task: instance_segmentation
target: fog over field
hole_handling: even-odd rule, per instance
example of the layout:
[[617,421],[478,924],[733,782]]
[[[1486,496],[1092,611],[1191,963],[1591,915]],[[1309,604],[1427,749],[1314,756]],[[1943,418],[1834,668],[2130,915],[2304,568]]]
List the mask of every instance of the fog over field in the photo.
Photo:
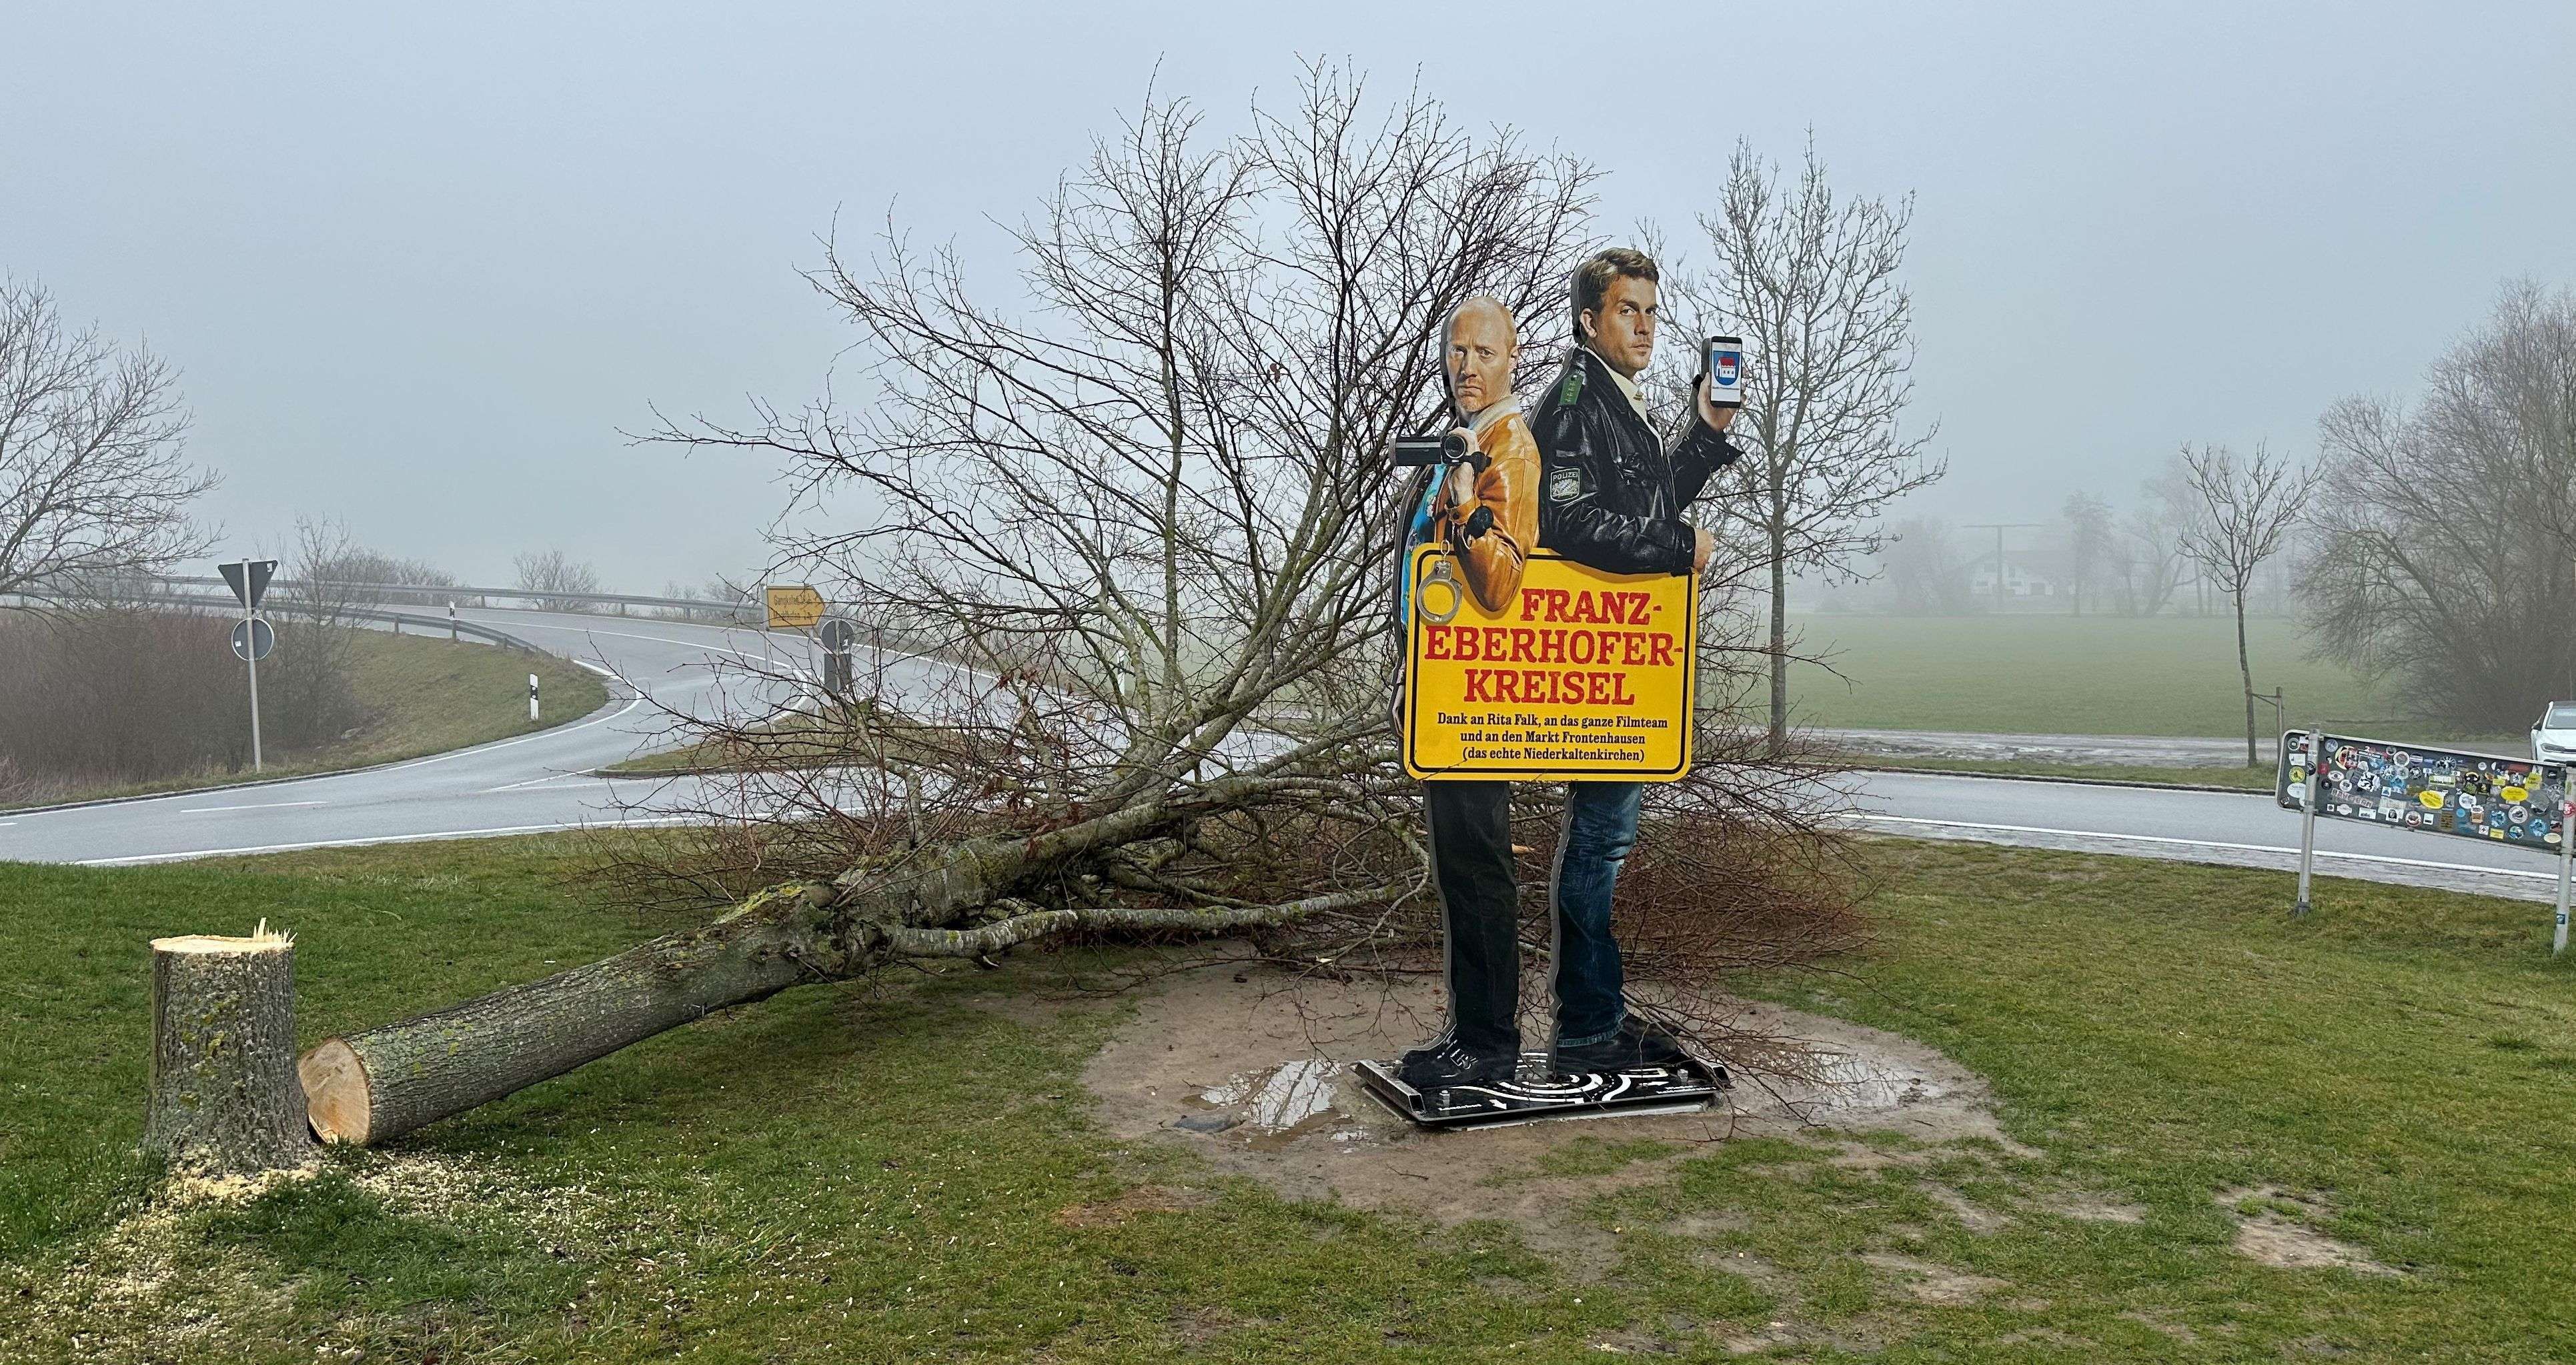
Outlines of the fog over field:
[[1937,422],[1952,474],[1910,506],[1955,522],[2043,521],[2077,488],[2123,497],[2183,440],[2312,447],[2319,412],[2348,393],[2402,395],[2514,277],[2576,282],[2574,9],[2553,3],[2282,8],[2178,3],[2119,14],[2059,6],[1633,7],[1614,22],[1564,6],[1219,8],[1115,3],[1089,6],[446,7],[403,17],[331,8],[14,7],[0,97],[0,273],[48,286],[68,318],[149,343],[180,370],[198,457],[228,480],[203,506],[234,549],[283,535],[298,512],[342,515],[358,541],[477,581],[508,577],[516,553],[558,545],[626,592],[757,568],[781,494],[760,462],[626,444],[654,409],[740,416],[747,397],[863,399],[867,376],[832,368],[849,335],[796,272],[820,264],[822,234],[860,240],[896,208],[919,246],[952,240],[979,279],[1008,283],[1001,223],[1016,222],[1152,89],[1197,102],[1212,136],[1244,126],[1249,101],[1289,93],[1302,55],[1346,57],[1389,92],[1415,80],[1468,126],[1505,121],[1607,169],[1597,208],[1611,232],[1648,218],[1685,247],[1737,137],[1792,163],[1809,133],[1845,194],[1917,197],[1908,263],[1920,352],[1912,421]]

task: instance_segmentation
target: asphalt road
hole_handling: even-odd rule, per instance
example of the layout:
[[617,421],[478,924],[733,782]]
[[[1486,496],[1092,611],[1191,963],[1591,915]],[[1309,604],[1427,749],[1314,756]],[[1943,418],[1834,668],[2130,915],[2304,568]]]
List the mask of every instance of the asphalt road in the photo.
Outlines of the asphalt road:
[[[495,610],[465,614],[618,675],[611,702],[592,716],[536,734],[357,773],[54,810],[0,814],[0,859],[114,865],[353,844],[544,831],[588,825],[654,823],[660,818],[628,808],[658,784],[582,775],[666,741],[674,713],[713,714],[726,705],[779,705],[790,689],[761,685],[720,665],[778,657],[811,670],[810,646],[800,638],[668,621]],[[2300,819],[2263,796],[1872,771],[1841,779],[1854,796],[1853,824],[1877,832],[2285,869],[2295,868]],[[2442,835],[2323,820],[2316,829],[2320,873],[2544,900],[2553,897],[2557,860],[2537,852]],[[946,669],[896,656],[885,663],[889,684],[898,690],[933,686]]]

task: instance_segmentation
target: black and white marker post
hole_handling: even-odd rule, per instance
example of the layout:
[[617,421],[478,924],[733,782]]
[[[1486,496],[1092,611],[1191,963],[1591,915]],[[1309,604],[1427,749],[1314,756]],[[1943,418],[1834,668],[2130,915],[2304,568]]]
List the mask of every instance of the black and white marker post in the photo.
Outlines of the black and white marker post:
[[257,609],[277,565],[277,561],[244,561],[218,565],[219,571],[246,611],[244,618],[233,634],[233,650],[248,664],[248,674],[252,757],[255,774],[262,770],[261,738],[257,685],[257,660],[269,652],[274,634],[257,615]]
[[529,721],[534,724],[540,719],[539,679],[538,674],[532,673],[528,675],[528,699]]
[[2306,771],[2302,817],[2301,851],[2294,918],[2306,917],[2311,911],[2310,889],[2317,811],[2321,795],[2321,757],[2322,729],[2318,726],[2305,737]]

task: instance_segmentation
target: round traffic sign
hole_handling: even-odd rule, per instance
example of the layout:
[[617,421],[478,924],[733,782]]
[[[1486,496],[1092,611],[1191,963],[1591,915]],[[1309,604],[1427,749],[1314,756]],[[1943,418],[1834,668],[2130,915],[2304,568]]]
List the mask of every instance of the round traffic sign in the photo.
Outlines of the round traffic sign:
[[836,617],[825,619],[819,627],[820,639],[826,649],[835,652],[845,652],[852,648],[856,640],[857,630],[854,622],[845,617]]
[[254,662],[268,657],[274,646],[274,630],[265,618],[248,618],[235,624],[231,633],[231,647],[237,658]]

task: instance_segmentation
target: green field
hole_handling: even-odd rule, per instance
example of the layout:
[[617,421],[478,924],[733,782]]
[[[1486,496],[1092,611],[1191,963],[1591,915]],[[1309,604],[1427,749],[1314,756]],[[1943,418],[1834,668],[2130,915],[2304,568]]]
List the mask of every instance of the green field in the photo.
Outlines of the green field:
[[[203,772],[148,782],[51,789],[17,803],[29,805],[206,788],[399,761],[549,728],[591,714],[608,700],[600,677],[553,653],[532,655],[492,646],[361,630],[352,643],[351,689],[367,719],[350,737],[318,748],[266,753],[263,772]],[[526,676],[537,673],[544,701],[541,721],[531,724],[526,714]]]
[[[2575,1355],[2576,971],[2546,957],[2540,907],[2357,883],[2322,883],[2317,916],[2293,923],[2281,874],[1957,845],[1868,843],[1881,941],[1866,957],[1748,984],[1759,992],[1926,1040],[1992,1080],[2009,1144],[1815,1133],[1686,1144],[1623,1141],[1616,1123],[1540,1125],[1541,1155],[1486,1182],[1571,1181],[1573,1233],[1511,1218],[1443,1224],[1299,1198],[1208,1169],[1186,1143],[1110,1140],[1082,1091],[1082,1063],[1128,1016],[1098,999],[992,1009],[974,999],[1048,985],[1079,954],[792,993],[705,1020],[247,1203],[171,1203],[138,1156],[148,937],[283,922],[295,929],[305,1038],[453,1001],[610,951],[679,921],[604,910],[568,875],[581,846],[547,838],[350,850],[114,871],[0,865],[0,952],[15,966],[0,1003],[0,1357],[12,1361],[1335,1361],[1593,1361],[1616,1351],[1682,1360],[1888,1361],[2563,1361]],[[2239,1252],[2240,1227],[2333,1242],[2351,1264],[2282,1268]]]
[[[1802,724],[1829,727],[2177,736],[2242,736],[2245,721],[2232,618],[2017,615],[1914,618],[1817,614],[1792,619],[1804,639],[1799,652],[1824,660],[1792,666],[1792,701]],[[2317,722],[2390,734],[2394,708],[2339,666],[2306,658],[2307,645],[2292,621],[2264,618],[2247,623],[2257,691],[2285,689],[2291,726]],[[2272,729],[2271,708],[2258,706],[2258,728]]]

